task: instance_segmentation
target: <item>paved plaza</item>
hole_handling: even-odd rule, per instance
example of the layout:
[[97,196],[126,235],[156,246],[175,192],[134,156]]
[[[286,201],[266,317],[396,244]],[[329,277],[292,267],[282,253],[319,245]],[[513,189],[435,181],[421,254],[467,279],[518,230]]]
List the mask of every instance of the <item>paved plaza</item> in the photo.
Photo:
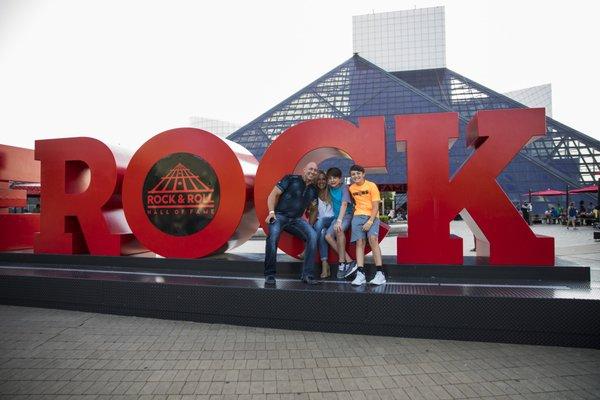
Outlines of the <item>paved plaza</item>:
[[365,336],[266,329],[106,315],[58,310],[0,306],[1,325],[0,332],[0,399],[118,399],[289,400],[465,399],[470,398],[498,399],[600,399],[600,351],[585,349]]
[[[595,282],[600,282],[600,241],[593,241],[593,227],[579,227],[575,230],[571,229],[567,230],[565,226],[542,224],[535,224],[530,227],[535,234],[555,237],[556,266],[586,266],[591,268],[591,279]],[[474,246],[474,237],[464,221],[452,221],[451,226],[451,233],[463,238],[463,255],[472,257],[475,253],[470,251]],[[231,252],[238,253],[264,253],[265,247],[264,240],[251,240]],[[396,236],[388,236],[381,243],[382,254],[391,256],[396,254]],[[395,230],[402,232],[408,228],[405,223],[394,226]],[[277,250],[279,254],[284,254],[281,250]],[[369,263],[370,257],[366,257]]]
[[[600,399],[600,350],[587,349],[368,336],[268,329],[108,315],[70,311],[9,306],[0,306],[0,399],[191,399],[214,400],[320,400],[483,399]],[[594,280],[600,281],[600,244],[593,241],[591,227],[570,231],[558,226],[535,225],[533,231],[556,237],[557,260],[560,265],[588,265],[592,267]],[[465,254],[469,254],[473,238],[463,222],[453,222],[451,231],[464,237]],[[244,245],[240,252],[263,252],[265,241],[253,240]],[[384,254],[395,252],[395,238],[386,238],[383,243]]]

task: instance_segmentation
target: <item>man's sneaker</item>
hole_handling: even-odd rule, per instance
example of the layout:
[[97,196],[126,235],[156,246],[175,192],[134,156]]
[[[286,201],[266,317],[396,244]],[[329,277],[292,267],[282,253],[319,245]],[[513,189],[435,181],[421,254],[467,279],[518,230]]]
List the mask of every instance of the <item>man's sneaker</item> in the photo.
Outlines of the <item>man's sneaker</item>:
[[265,279],[265,285],[274,285],[276,284],[276,280],[274,276],[272,275],[267,275]]
[[386,283],[386,279],[385,276],[382,271],[377,271],[377,272],[374,277],[369,283],[373,285],[381,285]]
[[345,273],[348,266],[348,264],[344,263],[339,263],[338,266],[337,275],[337,279],[344,279],[345,277]]
[[359,271],[360,272],[357,272],[355,279],[350,283],[355,286],[359,286],[365,284],[366,284],[366,279],[365,274]]
[[358,268],[356,261],[351,261],[353,262],[349,263],[345,273],[345,276],[343,277],[347,277],[354,273]]

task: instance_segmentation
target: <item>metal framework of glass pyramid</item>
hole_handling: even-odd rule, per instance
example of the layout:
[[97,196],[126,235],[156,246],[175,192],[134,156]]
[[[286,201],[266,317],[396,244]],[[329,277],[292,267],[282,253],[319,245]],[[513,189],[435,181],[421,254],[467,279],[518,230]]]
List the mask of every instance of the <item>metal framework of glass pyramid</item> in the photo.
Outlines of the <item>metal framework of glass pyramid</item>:
[[[406,182],[405,154],[396,152],[393,116],[403,114],[446,112],[458,112],[460,117],[460,139],[456,141],[450,150],[450,173],[453,174],[468,157],[472,150],[465,147],[464,132],[466,125],[475,112],[482,109],[522,108],[526,106],[466,78],[446,68],[403,72],[387,72],[359,56],[354,56],[274,107],[232,134],[228,138],[242,145],[260,159],[271,142],[287,128],[305,120],[320,118],[341,118],[356,124],[360,116],[386,116],[386,142],[388,173],[384,175],[371,174],[369,178],[378,183],[397,184]],[[536,141],[524,148],[498,177],[498,181],[513,201],[522,200],[521,195],[531,189],[537,190],[549,187],[564,188],[567,184],[572,188],[589,184],[600,170],[600,142],[547,117],[548,134],[546,138]],[[323,168],[336,164],[346,172],[351,161],[340,159],[325,161]]]

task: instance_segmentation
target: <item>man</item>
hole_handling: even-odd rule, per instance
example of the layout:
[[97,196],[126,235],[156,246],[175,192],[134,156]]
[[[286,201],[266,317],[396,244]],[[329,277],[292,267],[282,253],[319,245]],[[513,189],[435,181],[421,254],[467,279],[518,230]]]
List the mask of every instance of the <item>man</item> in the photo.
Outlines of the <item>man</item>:
[[317,175],[318,169],[316,163],[310,162],[303,168],[303,175],[286,175],[278,182],[269,195],[267,201],[269,213],[265,221],[268,225],[268,235],[266,240],[265,261],[265,285],[275,285],[277,246],[281,232],[285,231],[294,235],[306,242],[301,280],[308,284],[318,283],[314,278],[314,262],[317,238],[317,234],[307,221],[301,217],[309,207],[311,214],[316,213],[317,197],[318,190],[313,182]]

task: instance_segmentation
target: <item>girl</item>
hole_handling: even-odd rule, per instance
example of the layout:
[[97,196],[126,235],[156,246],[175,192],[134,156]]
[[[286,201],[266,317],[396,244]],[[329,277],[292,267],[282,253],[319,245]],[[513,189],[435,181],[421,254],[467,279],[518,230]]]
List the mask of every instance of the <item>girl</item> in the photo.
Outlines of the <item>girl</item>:
[[328,255],[328,246],[325,238],[325,234],[335,217],[334,216],[331,200],[328,188],[326,175],[324,171],[319,170],[317,175],[318,201],[318,206],[317,219],[313,226],[317,234],[317,243],[321,259],[322,269],[321,278],[326,278],[330,276],[330,267],[327,261]]

